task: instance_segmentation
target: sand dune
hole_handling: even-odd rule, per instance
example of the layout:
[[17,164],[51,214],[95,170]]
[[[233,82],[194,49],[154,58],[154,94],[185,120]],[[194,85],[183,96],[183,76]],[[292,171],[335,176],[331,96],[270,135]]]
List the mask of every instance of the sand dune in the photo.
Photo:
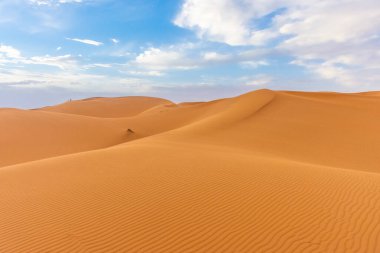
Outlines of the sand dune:
[[252,151],[284,157],[294,160],[330,166],[379,172],[380,157],[377,152],[380,145],[380,132],[378,131],[380,124],[380,100],[375,97],[357,95],[326,93],[278,92],[262,90],[231,99],[235,102],[214,116],[187,126],[184,135],[186,142],[189,134],[198,133],[196,139],[197,143],[202,140],[206,143],[211,143],[244,148]]
[[[221,109],[217,102],[210,102],[210,103],[191,106],[181,105],[177,105],[170,103],[152,107],[146,106],[148,109],[132,117],[116,118],[107,118],[86,116],[40,110],[0,109],[0,153],[3,154],[0,160],[0,166],[4,166],[46,158],[108,147],[133,140],[157,134],[181,127],[208,116]],[[142,98],[143,101],[136,100],[138,106],[145,107],[141,104],[146,100]],[[128,111],[136,110],[133,108]],[[125,112],[129,109],[123,109]]]
[[68,101],[62,104],[54,106],[50,106],[42,108],[40,110],[73,114],[98,117],[103,117],[112,118],[133,116],[138,114],[148,109],[159,105],[168,104],[173,104],[169,101],[164,99],[158,98],[148,97],[130,96],[132,97],[108,98],[104,98],[102,97]]
[[[139,109],[119,109],[135,113],[112,119],[117,114],[98,114],[94,117],[72,115],[67,112],[26,111],[11,109],[0,110],[0,153],[5,155],[0,157],[0,214],[0,252],[380,252],[380,134],[380,100],[377,96],[364,94],[314,93],[259,90],[238,97],[202,103],[187,103],[177,104],[166,102],[152,106],[142,106],[143,102],[136,99]],[[14,148],[7,152],[6,145]]]

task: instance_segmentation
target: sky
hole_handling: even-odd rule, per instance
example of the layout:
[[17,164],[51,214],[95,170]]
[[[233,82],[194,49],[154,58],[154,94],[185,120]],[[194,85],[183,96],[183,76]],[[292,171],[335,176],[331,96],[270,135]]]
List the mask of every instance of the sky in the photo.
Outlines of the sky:
[[0,0],[0,107],[34,108],[75,99],[97,96],[124,96],[137,95],[161,97],[176,101],[201,101],[234,96],[256,89],[355,92],[380,89],[380,1],[375,0],[149,0]]

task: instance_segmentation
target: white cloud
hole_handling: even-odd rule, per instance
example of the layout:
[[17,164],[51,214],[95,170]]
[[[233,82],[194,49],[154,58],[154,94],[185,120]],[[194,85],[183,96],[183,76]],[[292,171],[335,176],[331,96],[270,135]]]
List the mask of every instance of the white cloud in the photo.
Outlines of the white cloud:
[[247,54],[246,55],[244,51],[240,53],[221,53],[210,51],[212,52],[208,52],[204,53],[202,58],[199,63],[201,65],[209,65],[210,63],[215,64],[239,64],[243,67],[248,68],[257,68],[261,66],[268,66],[269,64],[267,61],[259,59],[262,58],[255,55],[251,55]]
[[30,0],[28,1],[32,4],[43,5],[50,5],[51,3],[51,1],[49,0]]
[[11,58],[16,59],[21,58],[21,54],[19,50],[16,49],[11,46],[4,45],[0,45],[0,59],[3,58]]
[[166,75],[162,72],[160,71],[156,71],[152,70],[150,71],[128,71],[127,74],[138,76],[154,76],[156,77],[162,76]]
[[62,70],[77,67],[78,65],[76,58],[76,57],[73,56],[68,54],[69,55],[57,56],[52,56],[48,55],[44,56],[35,56],[30,58],[23,61],[23,63],[41,65],[53,66],[62,69]]
[[244,10],[244,6],[240,5],[237,1],[227,0],[210,0],[206,1],[202,0],[186,0],[183,5],[181,11],[174,21],[174,23],[178,26],[191,29],[196,31],[199,37],[208,39],[214,41],[220,41],[225,42],[231,45],[238,45],[245,44],[249,30],[245,23],[251,18]]
[[[93,67],[104,68],[109,68],[115,65],[106,63],[83,64],[80,56],[67,55],[57,56],[49,56],[51,55],[26,57],[17,49],[11,46],[5,45],[0,45],[0,85],[5,85],[10,87],[25,88],[47,88],[51,87],[69,89],[73,91],[90,92],[95,90],[98,92],[124,92],[137,93],[149,91],[153,85],[150,81],[139,77],[130,77],[131,74],[126,75],[100,74],[92,74],[87,71]],[[45,68],[40,68],[30,67],[34,65],[53,66],[53,69]],[[159,72],[152,71],[146,75],[158,75]],[[143,73],[135,73],[137,76]]]
[[111,40],[110,38],[111,42],[115,43],[113,44],[117,44],[121,41],[115,38],[111,38]]
[[218,53],[219,52],[206,52],[205,54],[204,52],[203,58],[205,61],[214,62],[220,62],[229,61],[231,59],[231,55]]
[[140,54],[136,57],[135,62],[138,66],[143,67],[148,69],[159,70],[183,69],[191,69],[197,67],[196,63],[191,60],[187,58],[185,54],[179,50],[171,48],[165,50],[157,48],[149,48]]
[[70,38],[67,38],[65,39],[69,40],[82,43],[95,46],[99,46],[104,45],[102,44],[104,43],[100,42],[94,40],[86,39]]
[[166,71],[181,70],[188,70],[204,67],[233,64],[240,64],[245,67],[255,68],[266,65],[269,65],[269,63],[261,59],[262,57],[258,55],[241,53],[240,50],[233,52],[220,49],[217,51],[213,45],[205,44],[201,43],[197,44],[188,43],[186,44],[180,44],[159,48],[150,48],[143,51],[143,52],[136,56],[135,60],[129,63],[129,67],[136,67],[143,70],[153,70],[162,72]]
[[10,69],[10,64],[20,67],[24,67],[26,65],[40,65],[51,66],[56,67],[60,69],[68,69],[78,67],[77,58],[71,55],[53,56],[48,55],[42,56],[24,57],[19,50],[11,46],[4,45],[0,45],[0,64],[7,64]]
[[312,1],[312,4],[304,3],[299,3],[290,5],[287,11],[280,15],[276,20],[275,28],[283,35],[289,35],[292,37],[285,41],[285,45],[290,44],[300,46],[314,45],[333,42],[338,43],[343,43],[352,40],[362,39],[369,36],[379,33],[380,11],[380,2],[373,0],[351,1],[353,0],[341,0],[337,1]]
[[39,6],[44,5],[49,6],[62,4],[73,3],[81,3],[84,1],[80,0],[29,0],[29,3],[39,5]]
[[276,31],[270,30],[256,30],[258,31],[251,32],[249,39],[247,42],[249,44],[256,46],[262,46],[269,42],[273,39],[277,38],[279,35],[280,34]]
[[111,68],[112,66],[112,64],[100,63],[95,63],[93,64],[86,65],[83,67],[87,69],[92,68]]
[[59,3],[79,3],[83,2],[83,0],[59,0]]
[[[100,93],[103,92],[126,92],[135,93],[146,92],[152,89],[153,84],[146,80],[140,78],[116,77],[107,75],[91,74],[85,73],[79,70],[73,69],[57,72],[60,74],[54,73],[49,73],[46,71],[41,72],[15,68],[5,70],[0,68],[0,85],[6,85],[12,87],[27,89],[44,88],[61,88],[68,89],[73,91],[88,92],[96,91]],[[104,85],[106,83],[109,85]]]
[[[196,31],[200,37],[213,41],[222,42],[232,45],[242,45],[263,44],[269,40],[284,35],[289,35],[293,36],[285,43],[294,43],[298,45],[315,44],[332,41],[341,42],[379,32],[378,24],[380,20],[380,2],[376,0],[339,0],[335,1],[319,0],[300,1],[296,0],[212,0],[208,1],[198,0],[185,0],[181,10],[173,22],[178,26]],[[257,20],[277,11],[279,12],[268,27],[260,29],[255,26]]]
[[270,64],[267,61],[263,60],[254,61],[250,60],[252,61],[243,61],[240,63],[243,67],[250,68],[257,68],[261,66],[267,66]]
[[353,1],[342,0],[328,2],[316,3],[312,6],[300,6],[286,12],[276,20],[276,27],[281,33],[290,37],[277,47],[295,57],[295,62],[323,78],[344,85],[378,85],[380,82],[380,37],[380,27],[376,24],[380,24],[380,2],[371,0]]
[[247,76],[240,78],[240,80],[244,85],[249,86],[266,86],[272,82],[273,80],[271,76],[265,75],[257,75],[255,76]]
[[[268,47],[294,58],[294,63],[304,67],[322,78],[342,84],[380,84],[380,25],[380,2],[376,0],[310,0],[306,1],[294,0],[185,0],[179,13],[173,22],[178,26],[195,31],[199,37],[205,40],[220,42],[235,46],[239,45]],[[265,21],[265,25],[259,26],[260,21]],[[267,14],[273,14],[270,19]]]

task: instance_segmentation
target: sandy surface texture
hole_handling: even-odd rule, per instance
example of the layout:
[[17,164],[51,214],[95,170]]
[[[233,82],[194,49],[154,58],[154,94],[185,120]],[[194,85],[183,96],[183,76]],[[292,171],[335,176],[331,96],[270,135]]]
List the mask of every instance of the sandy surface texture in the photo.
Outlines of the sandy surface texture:
[[34,110],[0,109],[0,252],[204,252],[380,252],[380,97],[378,92],[352,94],[259,90],[236,97],[207,102],[176,104],[164,99],[144,97],[100,98],[72,101],[59,105]]

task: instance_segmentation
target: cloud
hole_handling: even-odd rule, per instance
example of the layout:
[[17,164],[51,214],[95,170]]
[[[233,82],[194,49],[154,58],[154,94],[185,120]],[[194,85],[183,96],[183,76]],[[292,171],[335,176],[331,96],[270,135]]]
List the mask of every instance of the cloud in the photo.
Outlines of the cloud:
[[112,66],[112,64],[100,63],[92,63],[94,64],[85,65],[84,68],[88,69],[93,68],[111,68]]
[[183,69],[181,70],[192,69],[198,67],[197,64],[186,56],[182,49],[169,48],[165,50],[158,48],[149,48],[137,56],[135,60],[135,65],[149,69],[158,70],[162,70]]
[[51,66],[56,67],[63,70],[63,69],[78,68],[78,64],[77,59],[79,57],[75,57],[69,54],[65,55],[57,56],[49,56],[51,55],[40,56],[24,57],[19,50],[11,46],[5,45],[0,45],[0,64],[6,63],[8,66],[8,68],[12,68],[12,64],[17,67],[25,67],[25,65],[40,65]]
[[[23,89],[35,89],[58,88],[62,88],[80,92],[88,92],[93,91],[109,93],[110,92],[122,92],[139,93],[149,91],[153,85],[149,81],[139,78],[115,77],[107,75],[93,74],[85,73],[81,71],[77,71],[73,69],[69,71],[62,71],[58,73],[49,73],[45,71],[41,72],[21,69],[14,69],[2,70],[0,67],[0,86],[5,85],[11,87]],[[110,85],[103,85],[107,83]]]
[[[202,38],[232,45],[249,45],[262,44],[272,39],[287,35],[291,37],[284,42],[300,45],[320,44],[326,42],[343,42],[372,34],[377,34],[379,30],[378,24],[380,20],[380,3],[375,0],[367,0],[357,1],[347,0],[327,1],[311,0],[307,1],[285,0],[269,0],[265,1],[241,0],[212,0],[208,1],[196,0],[185,0],[181,10],[173,22],[178,26],[193,30]],[[259,30],[257,23],[265,17],[269,25]],[[267,16],[273,14],[272,19]]]
[[216,52],[210,51],[212,52],[207,52],[203,54],[203,58],[205,61],[212,62],[225,62],[231,60],[232,56],[228,54],[224,54]]
[[250,17],[244,10],[244,6],[240,5],[237,1],[227,0],[210,0],[206,1],[202,0],[186,0],[184,3],[180,12],[175,19],[174,22],[177,26],[190,29],[196,31],[199,37],[211,40],[212,41],[224,42],[233,45],[239,45],[246,44],[247,34],[249,34],[249,29],[246,25]]
[[257,54],[249,54],[243,50],[243,51],[235,53],[230,52],[228,53],[223,53],[212,51],[210,51],[203,53],[203,57],[199,60],[199,65],[206,66],[213,64],[240,64],[244,68],[257,68],[262,66],[266,66],[270,65],[268,61],[261,59],[262,57]]
[[261,66],[268,66],[269,64],[268,62],[264,60],[260,60],[254,61],[250,60],[252,61],[243,61],[239,64],[242,64],[240,65],[246,68],[257,68]]
[[70,38],[67,38],[65,39],[69,40],[82,43],[95,46],[99,46],[104,45],[102,44],[104,43],[100,42],[94,40],[86,39]]
[[44,56],[35,56],[30,58],[23,61],[23,63],[39,65],[44,65],[56,67],[63,70],[72,68],[76,68],[78,65],[76,57],[73,56],[69,54],[68,55],[58,56],[52,56],[48,55]]
[[81,3],[84,1],[82,0],[60,0],[57,2],[62,3]]
[[111,42],[115,43],[113,44],[117,44],[121,41],[115,38],[111,38],[111,40],[110,38]]
[[376,24],[380,24],[380,2],[371,0],[357,1],[334,1],[323,4],[315,2],[314,6],[302,6],[286,12],[276,20],[276,25],[281,33],[290,36],[277,47],[295,58],[294,62],[325,79],[330,80],[343,85],[378,85],[380,82],[380,27]]
[[336,43],[343,43],[352,40],[362,39],[379,33],[379,28],[377,24],[380,22],[380,2],[372,0],[352,1],[346,0],[323,2],[325,1],[312,1],[312,4],[301,3],[290,5],[287,10],[276,18],[275,28],[282,35],[292,36],[284,42],[286,44],[304,46],[335,42]]
[[261,45],[278,36],[276,31],[259,29],[253,21],[258,21],[265,16],[274,12],[283,7],[280,3],[287,2],[282,0],[259,0],[255,1],[251,0],[211,0],[207,1],[199,0],[185,0],[181,10],[173,21],[174,25],[195,31],[200,38],[212,41],[225,43],[233,46],[250,45]]
[[67,5],[75,3],[79,5],[80,4],[88,3],[99,0],[85,0],[81,1],[77,0],[72,1],[56,0],[0,0],[0,25],[5,26],[1,29],[6,29],[11,26],[13,30],[24,33],[36,34],[45,32],[51,30],[63,30],[73,26],[76,20],[72,17],[74,13],[58,7],[63,5]]
[[166,75],[164,73],[160,71],[156,71],[152,70],[153,71],[131,71],[125,72],[130,75],[141,76],[152,76],[157,77]]
[[159,48],[154,47],[146,49],[136,56],[135,60],[129,63],[129,65],[137,68],[151,70],[157,70],[161,72],[179,70],[189,70],[207,67],[218,66],[232,64],[236,65],[240,64],[245,67],[255,68],[269,65],[269,62],[263,60],[261,54],[246,52],[246,49],[240,50],[225,50],[225,48],[215,48],[215,45],[207,43],[186,43],[184,44],[177,44]]
[[45,5],[48,6],[63,4],[72,3],[81,3],[84,1],[82,0],[29,0],[29,3],[34,4],[41,6]]
[[240,82],[247,86],[266,86],[272,82],[273,80],[274,79],[270,76],[266,75],[258,75],[254,76],[245,76],[241,78],[240,77]]
[[[55,56],[50,55],[26,57],[17,49],[8,45],[0,45],[0,86],[5,86],[20,89],[42,89],[61,88],[81,92],[90,92],[95,90],[98,92],[113,93],[127,92],[133,94],[149,91],[153,85],[148,79],[137,77],[144,73],[134,73],[133,77],[129,74],[119,75],[115,75],[111,73],[99,74],[90,73],[92,68],[108,68],[115,67],[114,71],[121,67],[116,64],[106,63],[97,63],[89,64],[82,60],[80,56],[67,55]],[[159,74],[153,71],[145,74],[152,76]],[[38,68],[37,65],[55,67],[53,68]]]
[[0,45],[0,59],[3,58],[10,58],[17,59],[21,58],[21,54],[19,50],[16,49],[11,46],[4,45]]
[[375,85],[380,83],[380,55],[379,51],[380,35],[380,2],[376,0],[338,0],[334,1],[318,0],[301,1],[297,0],[221,0],[185,0],[180,11],[174,20],[174,24],[180,27],[192,30],[203,40],[218,42],[234,46],[262,47],[271,49],[293,58],[293,63],[304,67],[309,71],[320,77],[337,83],[353,85],[370,84]]

